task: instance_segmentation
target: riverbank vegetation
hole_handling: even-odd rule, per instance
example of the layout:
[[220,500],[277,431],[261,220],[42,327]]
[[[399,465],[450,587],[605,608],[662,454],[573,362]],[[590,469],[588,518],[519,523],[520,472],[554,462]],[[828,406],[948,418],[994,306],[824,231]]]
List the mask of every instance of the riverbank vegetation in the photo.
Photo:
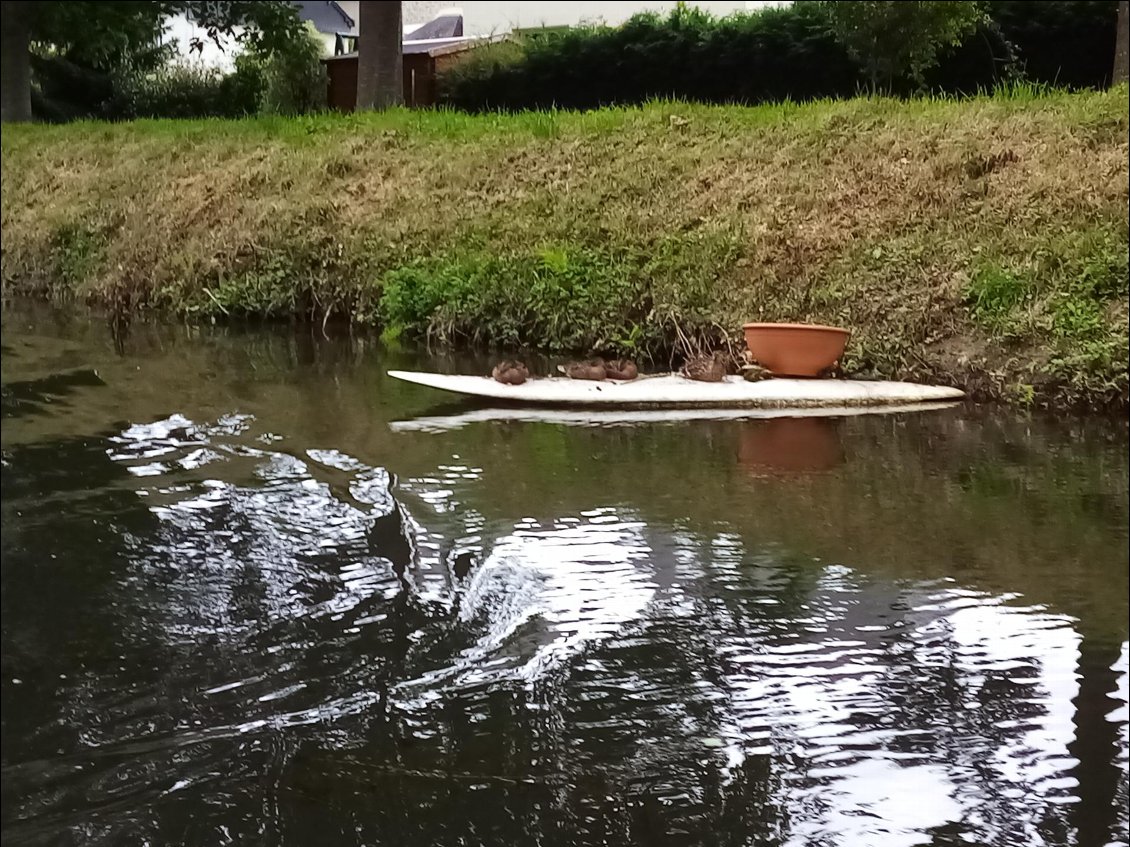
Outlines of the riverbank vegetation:
[[195,320],[296,317],[377,327],[390,337],[566,351],[620,350],[664,364],[686,343],[737,343],[745,320],[816,321],[850,326],[854,333],[843,367],[847,373],[956,383],[982,396],[1043,404],[1125,407],[1127,400],[1127,89],[1070,94],[1017,87],[969,100],[868,98],[745,107],[656,102],[637,108],[471,115],[442,111],[311,117],[6,127],[2,139],[3,294],[80,299],[124,317],[142,308]]

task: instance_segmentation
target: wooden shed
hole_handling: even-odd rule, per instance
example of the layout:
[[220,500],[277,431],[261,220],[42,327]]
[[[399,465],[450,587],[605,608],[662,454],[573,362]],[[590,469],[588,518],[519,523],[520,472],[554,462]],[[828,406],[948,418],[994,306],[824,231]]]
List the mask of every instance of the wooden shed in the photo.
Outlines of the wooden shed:
[[[405,105],[416,107],[434,106],[437,99],[436,76],[463,58],[467,52],[486,41],[457,38],[442,38],[417,41],[406,41],[403,45],[403,80]],[[327,102],[330,108],[346,112],[355,110],[357,94],[358,54],[353,52],[322,60],[327,68],[328,83]]]

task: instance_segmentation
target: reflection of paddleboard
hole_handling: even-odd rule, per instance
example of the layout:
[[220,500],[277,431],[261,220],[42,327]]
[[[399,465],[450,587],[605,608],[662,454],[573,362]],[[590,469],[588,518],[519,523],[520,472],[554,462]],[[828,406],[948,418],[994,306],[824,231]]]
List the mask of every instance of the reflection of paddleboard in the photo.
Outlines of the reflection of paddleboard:
[[392,370],[388,374],[395,378],[437,389],[480,398],[536,406],[580,406],[606,408],[658,407],[666,408],[791,408],[875,406],[954,400],[964,396],[960,389],[899,382],[822,379],[769,379],[752,383],[734,375],[718,383],[698,382],[673,373],[644,377],[629,382],[574,380],[566,378],[548,378],[532,379],[519,386],[505,385],[487,377]]
[[669,424],[705,420],[758,420],[780,418],[834,417],[838,416],[938,410],[955,407],[958,403],[951,401],[878,406],[826,407],[799,409],[711,409],[707,408],[614,410],[610,409],[539,409],[498,407],[477,409],[457,414],[428,416],[389,423],[390,429],[395,432],[438,432],[456,429],[475,423],[510,421],[545,423],[582,426],[616,426],[648,424]]

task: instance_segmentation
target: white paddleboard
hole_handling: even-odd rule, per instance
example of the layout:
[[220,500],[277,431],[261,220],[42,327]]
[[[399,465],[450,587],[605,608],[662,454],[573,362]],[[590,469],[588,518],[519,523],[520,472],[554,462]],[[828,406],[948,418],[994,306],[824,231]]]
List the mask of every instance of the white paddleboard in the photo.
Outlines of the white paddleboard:
[[961,399],[965,394],[956,388],[900,382],[826,379],[799,379],[775,378],[751,383],[738,376],[730,376],[717,383],[695,381],[677,374],[646,376],[628,382],[575,380],[561,377],[531,379],[519,386],[504,385],[489,377],[392,370],[389,376],[412,383],[467,396],[534,406],[579,406],[601,408],[803,408],[901,405]]

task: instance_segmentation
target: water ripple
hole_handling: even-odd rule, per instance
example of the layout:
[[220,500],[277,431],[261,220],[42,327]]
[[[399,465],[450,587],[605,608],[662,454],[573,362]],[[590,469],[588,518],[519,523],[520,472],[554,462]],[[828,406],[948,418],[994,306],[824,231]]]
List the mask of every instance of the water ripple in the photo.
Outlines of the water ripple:
[[[479,493],[497,471],[447,448],[428,467],[399,479],[361,454],[323,446],[287,451],[288,442],[246,413],[197,422],[181,414],[122,428],[79,455],[110,465],[102,497],[128,490],[133,504],[93,511],[94,544],[110,545],[107,571],[75,613],[90,626],[81,662],[49,677],[27,660],[11,673],[5,628],[5,703],[32,690],[55,710],[42,717],[23,709],[18,755],[4,756],[5,834],[31,843],[72,842],[171,841],[187,807],[211,821],[201,843],[270,841],[295,818],[358,821],[356,832],[333,831],[336,842],[461,843],[484,831],[483,843],[590,843],[671,842],[898,847],[925,844],[1065,845],[1085,841],[1073,807],[1099,792],[1086,782],[1091,767],[1113,768],[1109,831],[1124,844],[1128,721],[1127,646],[1112,666],[1076,618],[1014,592],[970,587],[953,578],[896,578],[802,554],[769,534],[738,530],[725,521],[651,518],[627,503],[518,503],[502,518]],[[52,525],[42,513],[24,532]]]

